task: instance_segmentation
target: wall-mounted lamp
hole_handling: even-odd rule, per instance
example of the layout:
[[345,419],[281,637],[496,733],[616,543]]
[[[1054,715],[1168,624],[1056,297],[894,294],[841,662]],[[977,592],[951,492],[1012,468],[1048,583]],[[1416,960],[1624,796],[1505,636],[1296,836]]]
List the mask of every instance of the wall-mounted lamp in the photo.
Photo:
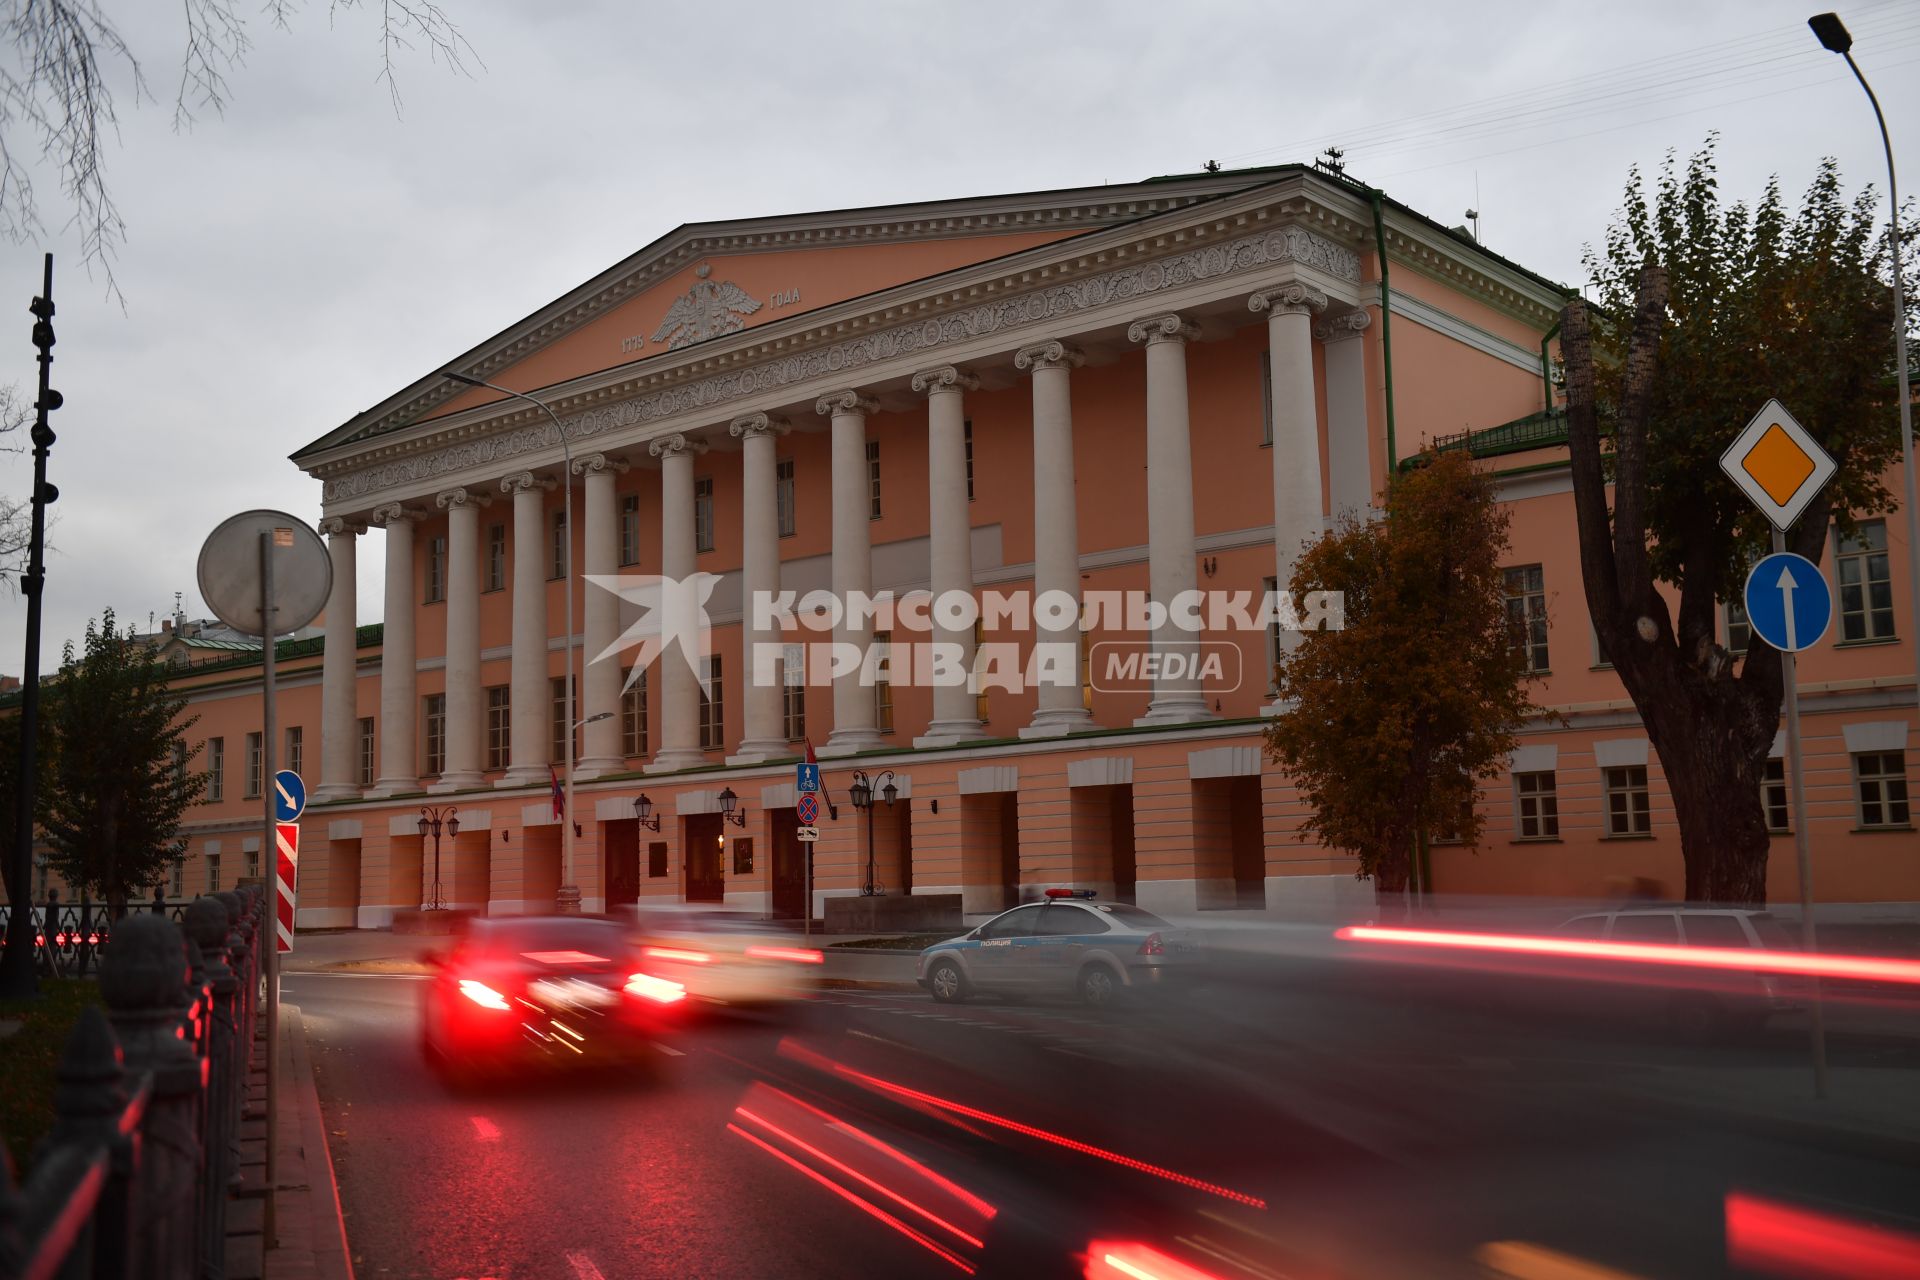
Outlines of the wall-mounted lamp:
[[745,812],[736,812],[738,805],[738,796],[728,786],[717,797],[724,825],[729,824],[744,828],[745,824]]
[[652,814],[652,803],[649,797],[643,793],[633,801],[633,808],[638,825],[658,833],[661,829],[661,818]]
[[1206,577],[1210,579],[1215,576],[1217,569],[1217,557],[1204,557],[1201,562],[1202,571]]

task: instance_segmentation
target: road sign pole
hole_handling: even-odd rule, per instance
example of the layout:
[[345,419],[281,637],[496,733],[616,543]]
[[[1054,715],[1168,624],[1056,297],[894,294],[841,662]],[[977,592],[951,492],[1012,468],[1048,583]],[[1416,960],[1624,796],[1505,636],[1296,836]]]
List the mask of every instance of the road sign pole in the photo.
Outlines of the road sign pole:
[[[1799,707],[1797,691],[1797,655],[1791,650],[1781,653],[1787,732],[1787,764],[1798,865],[1803,950],[1810,956],[1817,951],[1813,905],[1810,837],[1806,808]],[[1825,1098],[1828,1090],[1823,1017],[1819,978],[1811,978],[1810,1039],[1816,1097]],[[1785,552],[1785,533],[1776,527],[1771,537],[1775,554]],[[1787,624],[1791,638],[1793,612],[1790,594],[1786,602]]]
[[[266,986],[267,1024],[265,1063],[265,1110],[266,1114],[265,1189],[263,1236],[267,1249],[276,1243],[274,1215],[277,1157],[277,1061],[279,1009],[278,955],[278,892],[260,938]],[[276,696],[273,554],[275,531],[263,528],[259,535],[263,671],[263,710],[262,781],[269,782],[275,778]],[[263,785],[262,866],[272,866],[277,877],[278,855],[276,792],[274,785]]]

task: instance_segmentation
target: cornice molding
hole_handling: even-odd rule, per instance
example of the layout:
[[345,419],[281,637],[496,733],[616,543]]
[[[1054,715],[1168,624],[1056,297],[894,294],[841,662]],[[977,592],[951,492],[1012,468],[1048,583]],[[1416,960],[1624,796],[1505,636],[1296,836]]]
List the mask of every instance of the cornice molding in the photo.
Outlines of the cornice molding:
[[[1356,252],[1300,226],[1279,226],[1166,255],[1163,248],[1179,241],[1167,236],[1137,243],[1147,260],[1097,271],[1051,287],[1013,289],[1000,300],[965,306],[766,360],[768,353],[801,343],[797,337],[740,349],[728,356],[689,357],[686,364],[657,376],[674,384],[561,419],[569,443],[697,411],[709,411],[718,419],[729,403],[988,337],[1003,337],[1015,348],[1027,330],[1069,327],[1084,313],[1206,282],[1288,266],[1315,270],[1334,280],[1359,284],[1360,262]],[[410,457],[355,467],[345,463],[313,468],[325,478],[324,502],[349,502],[398,487],[424,485],[441,476],[494,465],[516,456],[559,447],[555,426],[543,418],[523,427],[488,435],[478,423],[452,424],[449,434],[477,438],[433,449],[427,441],[412,442]],[[1007,278],[1008,285],[1024,285],[1071,272],[1072,263]],[[921,304],[963,304],[981,289],[924,298]],[[1121,246],[1098,256],[1100,263],[1136,256],[1135,246]],[[579,397],[589,401],[615,398],[615,389],[605,386]],[[759,356],[763,362],[721,372],[708,371]],[[884,317],[896,317],[905,307],[887,310]],[[1081,263],[1091,267],[1093,255],[1081,255]],[[512,411],[507,422],[526,416]]]

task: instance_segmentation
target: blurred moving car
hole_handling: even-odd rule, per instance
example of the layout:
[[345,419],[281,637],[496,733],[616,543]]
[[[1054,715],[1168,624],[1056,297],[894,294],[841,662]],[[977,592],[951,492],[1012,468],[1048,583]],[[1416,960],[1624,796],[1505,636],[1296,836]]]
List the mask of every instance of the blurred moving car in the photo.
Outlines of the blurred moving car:
[[639,1055],[654,1035],[672,1022],[674,1007],[685,999],[684,989],[671,979],[646,970],[628,930],[615,920],[569,916],[473,919],[450,950],[425,957],[434,974],[422,987],[421,1046],[429,1061],[451,1077],[465,1077],[481,1069],[547,1059],[566,1062],[617,1059]]
[[1132,904],[1096,902],[1093,890],[1050,889],[1044,901],[1012,908],[967,934],[926,948],[918,959],[916,978],[937,1002],[955,1002],[981,992],[1016,994],[1074,994],[1091,1007],[1117,1004],[1131,993],[1193,980],[1204,972],[1205,959],[1196,931],[1180,928]]
[[738,909],[679,905],[635,908],[635,934],[646,969],[681,984],[690,1000],[710,1005],[760,1006],[777,1004],[804,996],[823,961],[823,953],[783,927]]
[[[1798,943],[1771,913],[1750,909],[1671,906],[1626,908],[1574,917],[1558,927],[1560,936],[1615,943],[1700,947],[1730,950],[1794,950]],[[1757,1030],[1775,1013],[1801,1009],[1805,983],[1788,977],[1748,972],[1719,970],[1710,973],[1696,972],[1687,987],[1666,992],[1663,1008],[1668,1024],[1688,1039],[1705,1041],[1734,1030]]]

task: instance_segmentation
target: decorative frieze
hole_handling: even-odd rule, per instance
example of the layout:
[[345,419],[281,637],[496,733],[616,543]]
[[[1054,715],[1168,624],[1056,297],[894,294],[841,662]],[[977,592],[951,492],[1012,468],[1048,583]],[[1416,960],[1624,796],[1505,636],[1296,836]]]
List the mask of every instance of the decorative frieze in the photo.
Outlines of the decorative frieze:
[[[869,333],[751,366],[698,378],[562,419],[566,440],[573,442],[690,413],[708,413],[718,406],[980,339],[1042,326],[1057,328],[1086,312],[1197,284],[1285,265],[1308,266],[1339,280],[1360,281],[1359,255],[1303,228],[1284,227],[1089,276],[1084,279]],[[554,424],[541,423],[335,476],[324,483],[324,501],[332,505],[391,489],[425,484],[436,478],[559,447]]]

